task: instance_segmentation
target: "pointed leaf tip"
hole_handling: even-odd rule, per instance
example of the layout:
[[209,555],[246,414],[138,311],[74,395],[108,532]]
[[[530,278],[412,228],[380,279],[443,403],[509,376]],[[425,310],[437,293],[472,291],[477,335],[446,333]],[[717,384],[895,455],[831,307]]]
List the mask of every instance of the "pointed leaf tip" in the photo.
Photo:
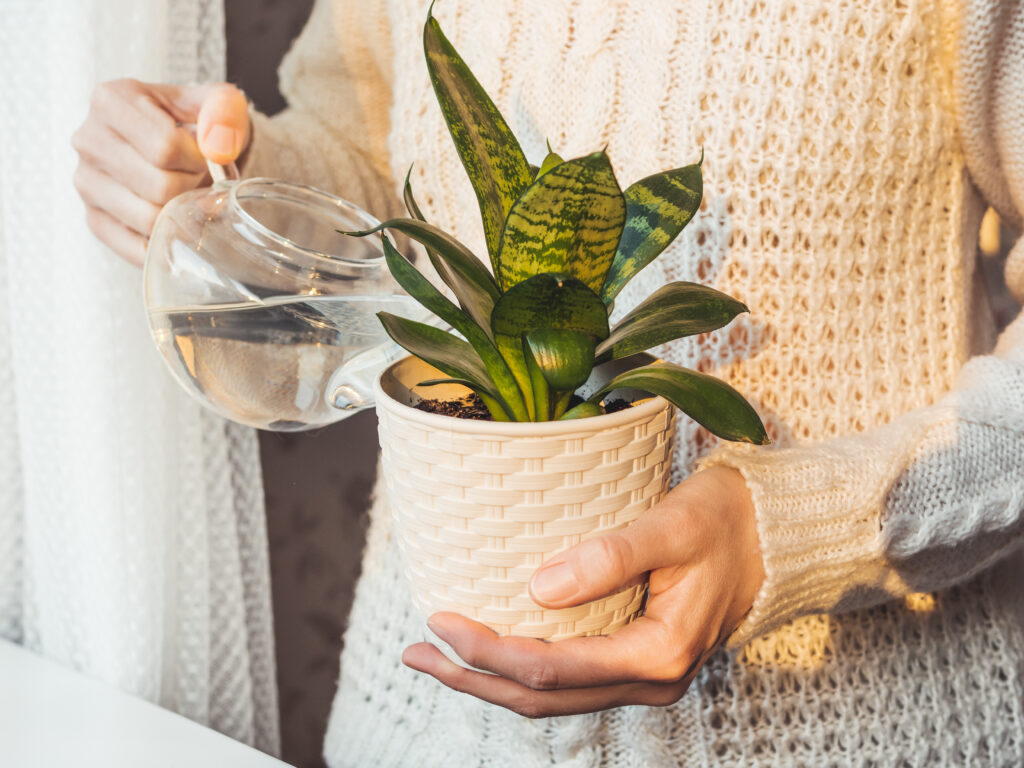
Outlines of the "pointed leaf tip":
[[533,180],[533,172],[517,140],[500,112],[461,56],[445,35],[437,21],[431,17],[424,26],[424,47],[429,75],[437,100],[462,163],[472,185],[479,205],[488,249],[495,273],[503,224],[511,207]]
[[694,283],[680,281],[670,283],[657,290],[625,317],[612,331],[608,338],[598,346],[598,357],[609,356],[613,359],[622,358],[673,340],[718,329],[730,323],[741,312],[748,311],[744,305],[727,295],[709,287]]
[[761,418],[742,395],[725,382],[714,377],[668,363],[657,363],[636,368],[619,375],[589,398],[591,402],[597,401],[605,394],[616,389],[633,388],[662,396],[715,435],[726,440],[765,445],[769,440]]
[[623,286],[667,248],[690,221],[700,206],[703,192],[702,172],[699,165],[691,165],[652,175],[634,183],[624,191],[627,211],[625,227],[601,293],[606,302],[614,299]]

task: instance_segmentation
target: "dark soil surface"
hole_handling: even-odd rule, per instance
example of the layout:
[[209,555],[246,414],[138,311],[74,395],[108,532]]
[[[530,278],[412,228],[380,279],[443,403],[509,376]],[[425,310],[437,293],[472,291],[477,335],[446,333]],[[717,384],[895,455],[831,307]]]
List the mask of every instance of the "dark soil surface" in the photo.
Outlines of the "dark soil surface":
[[417,403],[415,407],[422,411],[465,419],[491,421],[492,417],[480,397],[474,392],[458,400],[427,399]]
[[[490,421],[494,420],[480,397],[475,392],[456,400],[425,399],[413,406],[421,411],[464,419]],[[614,413],[631,407],[631,403],[621,399],[617,399],[605,403],[605,413]],[[574,394],[569,407],[573,407],[584,401]]]

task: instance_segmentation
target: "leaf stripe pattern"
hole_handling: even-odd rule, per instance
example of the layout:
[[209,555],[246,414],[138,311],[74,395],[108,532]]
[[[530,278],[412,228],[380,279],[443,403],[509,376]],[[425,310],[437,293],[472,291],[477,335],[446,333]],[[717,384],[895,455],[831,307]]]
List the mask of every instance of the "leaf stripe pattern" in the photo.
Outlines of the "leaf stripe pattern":
[[434,90],[454,143],[478,199],[489,253],[496,274],[502,229],[509,210],[533,179],[533,172],[518,142],[495,105],[442,31],[437,21],[431,15],[424,28],[424,46],[428,69]]
[[625,228],[601,294],[605,301],[611,301],[631,279],[666,249],[691,219],[700,206],[703,189],[700,165],[691,165],[650,176],[631,185],[624,193],[627,213]]
[[538,178],[514,205],[505,224],[499,259],[499,282],[504,290],[534,275],[545,273],[565,273],[576,277],[595,292],[600,292],[613,259],[626,218],[626,204],[606,154],[598,152],[588,156],[568,161],[552,168]]

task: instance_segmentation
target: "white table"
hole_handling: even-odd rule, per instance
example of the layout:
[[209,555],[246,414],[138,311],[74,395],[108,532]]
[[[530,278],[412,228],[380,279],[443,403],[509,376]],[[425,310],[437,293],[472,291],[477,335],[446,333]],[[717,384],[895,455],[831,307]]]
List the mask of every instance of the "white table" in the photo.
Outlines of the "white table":
[[286,768],[286,764],[152,704],[70,670],[6,642],[0,641],[0,767],[14,768],[186,768]]

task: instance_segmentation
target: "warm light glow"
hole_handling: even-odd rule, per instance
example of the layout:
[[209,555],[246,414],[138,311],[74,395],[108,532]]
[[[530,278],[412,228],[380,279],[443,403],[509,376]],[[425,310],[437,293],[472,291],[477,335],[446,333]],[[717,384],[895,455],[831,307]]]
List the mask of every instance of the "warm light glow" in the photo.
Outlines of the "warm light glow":
[[769,634],[755,639],[744,646],[740,656],[742,663],[763,668],[789,669],[810,671],[821,668],[833,654],[831,621],[828,615],[813,615],[799,618]]
[[926,613],[935,610],[936,606],[936,600],[933,594],[925,593],[912,593],[906,596],[905,601],[906,607],[910,610],[917,613]]
[[998,215],[994,209],[990,208],[986,212],[981,223],[979,235],[979,248],[986,256],[994,256],[999,254],[1001,249],[1000,220]]

